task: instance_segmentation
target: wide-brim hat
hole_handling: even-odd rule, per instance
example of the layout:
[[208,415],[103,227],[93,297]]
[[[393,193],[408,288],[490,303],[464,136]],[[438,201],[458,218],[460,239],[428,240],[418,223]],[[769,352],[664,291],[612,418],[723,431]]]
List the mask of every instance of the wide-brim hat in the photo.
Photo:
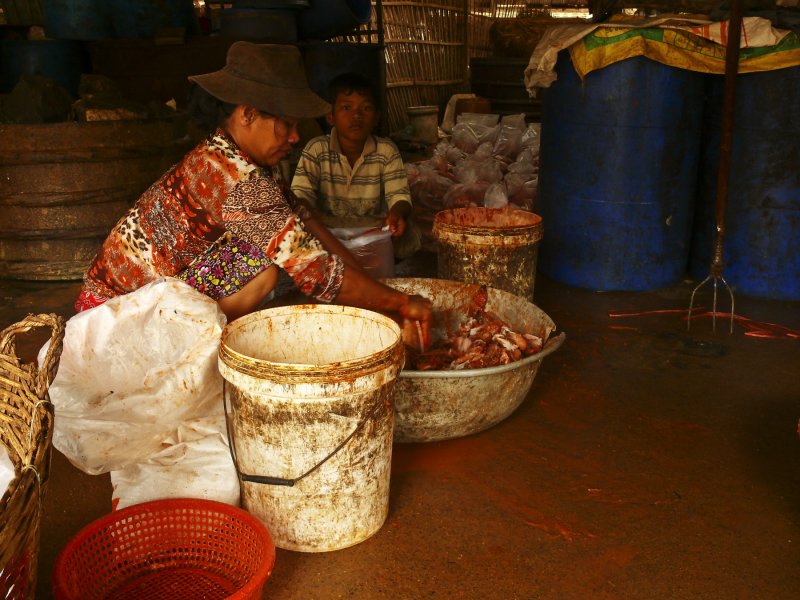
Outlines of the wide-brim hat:
[[201,75],[189,76],[189,80],[197,84],[210,94],[223,102],[251,106],[271,115],[299,118],[314,118],[327,114],[331,109],[330,104],[312,91],[308,84],[301,54],[297,47],[284,44],[259,44],[238,40],[228,48],[225,66],[221,70]]

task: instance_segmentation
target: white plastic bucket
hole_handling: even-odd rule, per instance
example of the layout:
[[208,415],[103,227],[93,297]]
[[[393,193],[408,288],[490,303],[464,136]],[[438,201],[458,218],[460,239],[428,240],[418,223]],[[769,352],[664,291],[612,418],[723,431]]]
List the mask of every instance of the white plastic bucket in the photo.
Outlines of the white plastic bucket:
[[362,542],[380,529],[388,513],[389,487],[394,421],[392,398],[395,381],[405,362],[400,327],[388,317],[366,310],[343,306],[301,305],[264,310],[233,321],[223,329],[218,365],[225,382],[225,398],[231,444],[241,482],[243,506],[266,524],[278,547],[295,551],[320,552],[340,549]]

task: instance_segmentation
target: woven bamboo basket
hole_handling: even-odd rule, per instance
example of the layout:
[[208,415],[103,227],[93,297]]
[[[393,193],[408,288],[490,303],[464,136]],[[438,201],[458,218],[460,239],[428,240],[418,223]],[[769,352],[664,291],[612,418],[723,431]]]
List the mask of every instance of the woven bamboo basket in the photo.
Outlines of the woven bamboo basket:
[[383,26],[386,51],[386,76],[388,111],[388,119],[391,130],[401,129],[407,122],[406,109],[411,106],[434,105],[440,107],[446,103],[452,94],[468,90],[467,66],[467,42],[466,5],[463,0],[438,0],[434,2],[424,2],[383,0]]
[[[41,517],[49,472],[54,415],[49,398],[48,389],[56,373],[61,353],[64,331],[64,319],[53,314],[30,315],[21,321],[6,328],[0,334],[0,443],[7,448],[8,455],[15,467],[16,475],[3,495],[0,507],[0,598],[11,600],[35,598]],[[41,368],[34,363],[23,363],[17,355],[16,337],[33,329],[47,327],[51,333],[49,346]]]

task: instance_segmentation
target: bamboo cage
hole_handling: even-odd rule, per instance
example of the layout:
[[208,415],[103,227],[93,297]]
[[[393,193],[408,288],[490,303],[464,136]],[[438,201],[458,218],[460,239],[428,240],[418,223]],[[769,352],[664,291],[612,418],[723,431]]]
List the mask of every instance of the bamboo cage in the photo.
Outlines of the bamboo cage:
[[496,0],[468,0],[468,58],[477,57],[491,56],[493,52],[490,37],[490,30],[493,23],[499,19],[514,19],[531,4],[531,0],[510,0],[501,3]]
[[470,92],[469,58],[495,55],[490,32],[493,23],[499,20],[512,20],[532,10],[545,9],[555,6],[588,6],[589,0],[556,1],[552,0],[434,0],[421,1],[400,0],[373,0],[372,20],[350,34],[334,40],[358,44],[377,44],[383,47],[382,59],[383,89],[382,107],[384,115],[383,131],[392,132],[402,129],[408,122],[406,111],[411,106],[434,105],[442,109],[453,94]]
[[[469,84],[468,75],[468,15],[470,0],[389,1],[385,0],[373,0],[372,22],[338,40],[350,43],[377,43],[383,46],[384,97],[383,102],[385,131],[390,132],[402,129],[408,122],[406,111],[409,106],[430,105],[443,106],[453,94],[468,91]],[[488,39],[488,20],[483,24],[483,38]]]
[[467,12],[465,0],[439,0],[435,2],[384,1],[382,3],[384,45],[385,49],[388,120],[390,130],[401,129],[407,121],[406,109],[411,106],[428,105],[443,106],[452,94],[466,91],[468,87],[467,65]]

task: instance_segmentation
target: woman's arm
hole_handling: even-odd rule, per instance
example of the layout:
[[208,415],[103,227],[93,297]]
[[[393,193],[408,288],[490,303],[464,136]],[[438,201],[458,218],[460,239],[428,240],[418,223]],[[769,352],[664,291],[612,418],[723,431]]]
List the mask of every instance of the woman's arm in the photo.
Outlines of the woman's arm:
[[308,215],[300,215],[306,230],[316,237],[321,242],[323,246],[329,253],[338,255],[349,269],[365,274],[362,268],[350,252],[312,212],[308,211]]
[[[264,178],[241,183],[228,198],[226,204],[229,217],[226,221],[227,228],[235,235],[263,248],[266,254],[290,275],[303,293],[325,302],[335,302],[372,310],[394,311],[406,318],[427,321],[431,315],[431,303],[427,299],[404,294],[371,278],[356,264],[348,264],[355,259],[322,224],[312,218],[304,222],[291,208],[276,183]],[[343,253],[331,252],[324,243],[342,246]]]
[[408,295],[386,285],[372,278],[360,271],[353,270],[346,266],[341,287],[335,301],[339,304],[350,305],[371,310],[396,312],[405,318],[415,320],[428,321],[432,314],[432,306],[430,300],[418,295]]

